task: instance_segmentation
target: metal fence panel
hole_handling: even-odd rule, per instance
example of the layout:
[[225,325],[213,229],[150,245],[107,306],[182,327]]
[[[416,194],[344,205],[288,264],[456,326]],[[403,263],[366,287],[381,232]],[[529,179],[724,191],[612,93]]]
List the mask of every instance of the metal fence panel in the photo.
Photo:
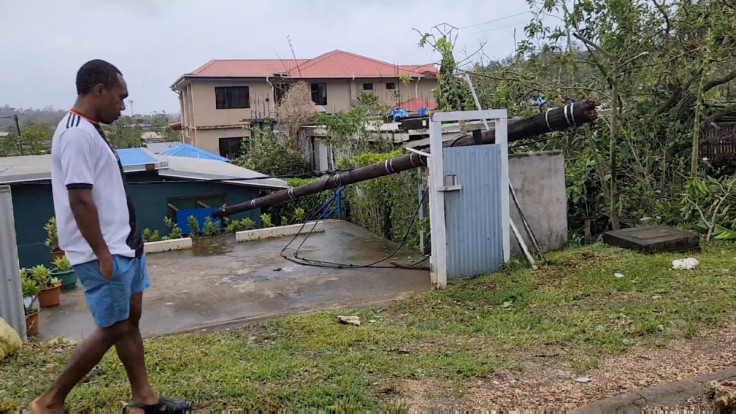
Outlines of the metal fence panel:
[[[444,148],[444,166],[445,186],[449,187],[445,194],[445,208],[447,255],[447,278],[455,278],[473,276],[499,270],[504,262],[503,249],[503,232],[502,191],[507,191],[508,185],[502,186],[501,173],[501,145],[483,145],[468,147]],[[453,187],[453,182],[447,176],[455,176],[457,186]]]
[[26,338],[25,316],[19,272],[19,264],[11,190],[9,186],[0,186],[0,316],[14,328],[25,342]]

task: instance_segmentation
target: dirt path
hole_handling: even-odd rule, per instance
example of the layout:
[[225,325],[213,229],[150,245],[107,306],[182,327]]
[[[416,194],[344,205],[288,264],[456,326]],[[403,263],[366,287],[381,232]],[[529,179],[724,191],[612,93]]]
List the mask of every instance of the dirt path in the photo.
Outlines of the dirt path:
[[[573,371],[564,360],[526,355],[522,370],[496,372],[486,379],[464,384],[448,384],[435,381],[404,381],[394,386],[401,396],[396,401],[414,409],[456,408],[461,409],[562,409],[567,410],[610,397],[656,385],[691,378],[723,369],[736,364],[736,321],[732,321],[722,328],[705,331],[697,338],[676,340],[661,348],[634,348],[627,355],[602,359],[598,368],[581,373]],[[694,409],[708,407],[699,399],[694,399],[684,407]],[[590,377],[590,383],[575,382],[575,378]]]

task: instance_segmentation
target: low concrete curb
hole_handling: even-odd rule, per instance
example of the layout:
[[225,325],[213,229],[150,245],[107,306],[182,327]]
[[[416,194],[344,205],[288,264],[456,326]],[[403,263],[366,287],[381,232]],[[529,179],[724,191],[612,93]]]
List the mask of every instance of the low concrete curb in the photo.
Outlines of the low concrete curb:
[[708,382],[715,380],[719,381],[736,379],[736,367],[731,367],[726,369],[691,379],[663,384],[599,401],[580,407],[571,412],[576,414],[599,413],[641,413],[645,407],[672,407],[686,403],[689,398],[702,396],[706,390]]
[[323,222],[318,222],[315,228],[314,222],[307,222],[306,225],[299,224],[250,230],[238,232],[236,234],[236,241],[241,242],[251,241],[264,239],[296,235],[302,229],[305,234],[311,231],[313,233],[326,231]]
[[187,238],[183,238],[153,242],[148,242],[144,244],[144,249],[147,254],[151,253],[155,253],[164,252],[175,250],[191,249],[193,246],[192,239],[188,237]]

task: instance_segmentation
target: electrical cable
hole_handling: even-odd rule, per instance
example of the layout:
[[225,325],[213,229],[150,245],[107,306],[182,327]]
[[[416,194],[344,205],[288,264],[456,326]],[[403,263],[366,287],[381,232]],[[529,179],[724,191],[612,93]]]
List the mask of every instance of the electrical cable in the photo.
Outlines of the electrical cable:
[[[415,265],[424,261],[426,257],[419,261],[407,266],[395,264],[390,265],[377,265],[384,262],[394,256],[406,243],[411,232],[414,223],[424,203],[424,201],[428,193],[428,189],[425,189],[418,207],[413,216],[399,246],[387,256],[373,262],[365,264],[342,263],[311,259],[299,256],[299,251],[313,232],[317,225],[323,219],[319,217],[294,252],[293,257],[286,255],[285,252],[301,233],[308,221],[305,221],[300,229],[292,239],[281,251],[281,256],[285,259],[297,264],[316,267],[344,269],[343,268],[357,269],[360,268],[388,268],[392,269],[399,268],[411,269]],[[418,268],[415,270],[427,270],[424,268]]]

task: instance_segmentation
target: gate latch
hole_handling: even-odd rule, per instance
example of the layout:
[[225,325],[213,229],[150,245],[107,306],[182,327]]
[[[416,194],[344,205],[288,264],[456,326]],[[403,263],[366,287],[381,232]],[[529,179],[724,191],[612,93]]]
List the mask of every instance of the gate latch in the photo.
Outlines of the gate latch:
[[458,191],[462,190],[462,185],[458,184],[456,175],[448,175],[444,177],[444,185],[439,188],[438,191],[443,192]]

